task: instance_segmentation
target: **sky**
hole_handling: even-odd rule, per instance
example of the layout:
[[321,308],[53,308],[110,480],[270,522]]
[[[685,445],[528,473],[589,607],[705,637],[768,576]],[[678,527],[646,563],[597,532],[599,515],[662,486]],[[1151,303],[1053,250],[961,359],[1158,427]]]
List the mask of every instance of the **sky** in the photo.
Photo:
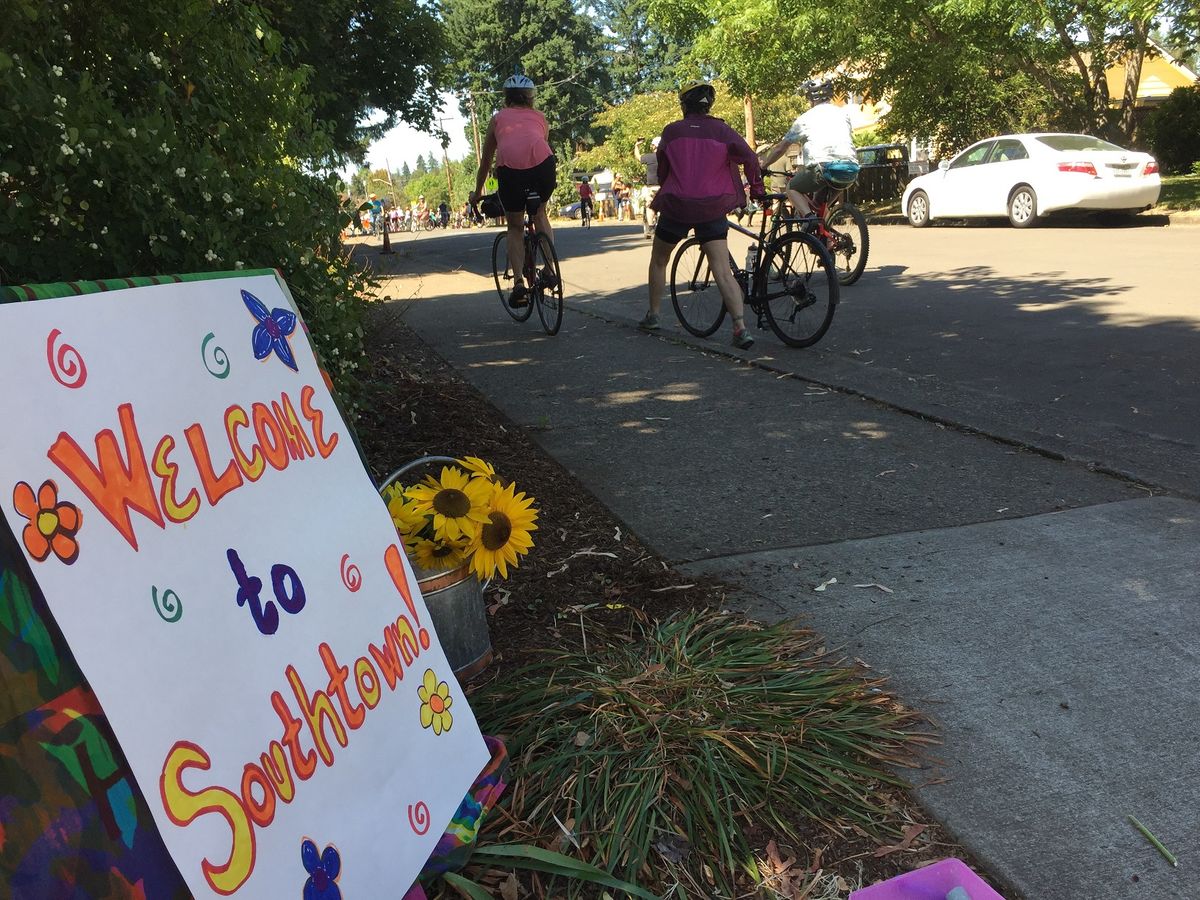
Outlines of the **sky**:
[[[440,162],[442,155],[441,139],[436,135],[418,131],[407,125],[401,123],[371,145],[367,154],[367,164],[372,170],[388,168],[398,172],[407,161],[410,170],[414,168],[418,155],[428,158],[431,151]],[[474,151],[464,129],[470,125],[459,111],[457,98],[450,94],[441,94],[442,110],[437,117],[443,120],[441,124],[451,139],[447,150],[450,160],[462,159]]]

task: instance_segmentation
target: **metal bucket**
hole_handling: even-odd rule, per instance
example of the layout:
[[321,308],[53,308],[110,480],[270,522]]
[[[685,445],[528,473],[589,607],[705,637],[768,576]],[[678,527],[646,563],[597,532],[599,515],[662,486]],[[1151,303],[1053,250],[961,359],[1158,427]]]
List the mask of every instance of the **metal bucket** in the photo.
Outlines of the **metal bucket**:
[[[493,657],[483,595],[484,587],[466,564],[450,571],[434,571],[421,568],[409,558],[438,639],[457,678],[461,681],[469,680],[489,665]],[[406,473],[421,466],[434,464],[457,465],[457,460],[449,457],[427,456],[408,463],[389,475],[380,486],[381,491]]]
[[483,586],[467,565],[448,571],[435,572],[414,566],[414,571],[440,643],[455,674],[461,682],[469,680],[489,665],[493,657],[483,596]]

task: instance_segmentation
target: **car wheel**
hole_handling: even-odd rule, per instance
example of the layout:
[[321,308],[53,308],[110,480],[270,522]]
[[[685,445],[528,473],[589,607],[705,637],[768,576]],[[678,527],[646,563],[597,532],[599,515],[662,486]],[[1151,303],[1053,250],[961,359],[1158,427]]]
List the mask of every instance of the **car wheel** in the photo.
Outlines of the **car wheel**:
[[925,192],[918,190],[913,193],[909,200],[907,213],[910,224],[917,228],[927,227],[930,223],[929,210],[929,199]]
[[1009,199],[1008,210],[1009,221],[1014,228],[1026,228],[1035,225],[1038,220],[1036,195],[1032,188],[1027,185],[1019,185],[1012,193]]

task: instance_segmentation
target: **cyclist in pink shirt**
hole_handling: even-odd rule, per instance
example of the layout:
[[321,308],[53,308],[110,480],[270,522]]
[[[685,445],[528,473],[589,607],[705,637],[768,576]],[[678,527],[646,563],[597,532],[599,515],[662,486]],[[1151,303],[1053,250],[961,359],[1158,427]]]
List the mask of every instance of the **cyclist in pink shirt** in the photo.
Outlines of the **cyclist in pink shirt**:
[[498,193],[507,221],[507,247],[515,281],[509,304],[513,308],[528,305],[528,289],[522,279],[524,260],[523,217],[527,207],[527,196],[531,191],[539,196],[536,208],[531,210],[538,231],[553,240],[546,204],[556,185],[556,161],[548,142],[548,125],[543,113],[533,108],[535,85],[526,75],[515,74],[504,82],[504,107],[495,114],[489,124],[482,149],[482,160],[475,189],[468,197],[472,205],[477,203],[495,157]]
[[720,119],[708,114],[715,99],[715,89],[707,82],[692,82],[683,87],[679,95],[684,118],[666,126],[656,152],[658,180],[661,186],[651,205],[658,214],[648,275],[649,310],[638,326],[650,332],[659,328],[659,311],[665,284],[666,268],[675,246],[693,229],[705,252],[711,270],[733,323],[733,345],[744,350],[754,343],[744,323],[744,296],[730,268],[727,241],[728,213],[745,204],[745,192],[736,168],[741,165],[752,198],[763,198],[764,190],[758,158],[740,135]]

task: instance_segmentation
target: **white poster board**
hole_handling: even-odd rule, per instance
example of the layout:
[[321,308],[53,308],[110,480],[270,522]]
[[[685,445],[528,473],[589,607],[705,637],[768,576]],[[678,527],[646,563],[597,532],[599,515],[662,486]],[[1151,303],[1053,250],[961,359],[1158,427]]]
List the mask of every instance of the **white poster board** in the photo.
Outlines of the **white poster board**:
[[100,700],[174,859],[195,896],[300,897],[308,884],[349,897],[403,896],[489,756],[475,721],[443,653],[389,517],[363,467],[283,286],[270,274],[155,286],[0,306],[0,492],[5,516],[79,665]]

